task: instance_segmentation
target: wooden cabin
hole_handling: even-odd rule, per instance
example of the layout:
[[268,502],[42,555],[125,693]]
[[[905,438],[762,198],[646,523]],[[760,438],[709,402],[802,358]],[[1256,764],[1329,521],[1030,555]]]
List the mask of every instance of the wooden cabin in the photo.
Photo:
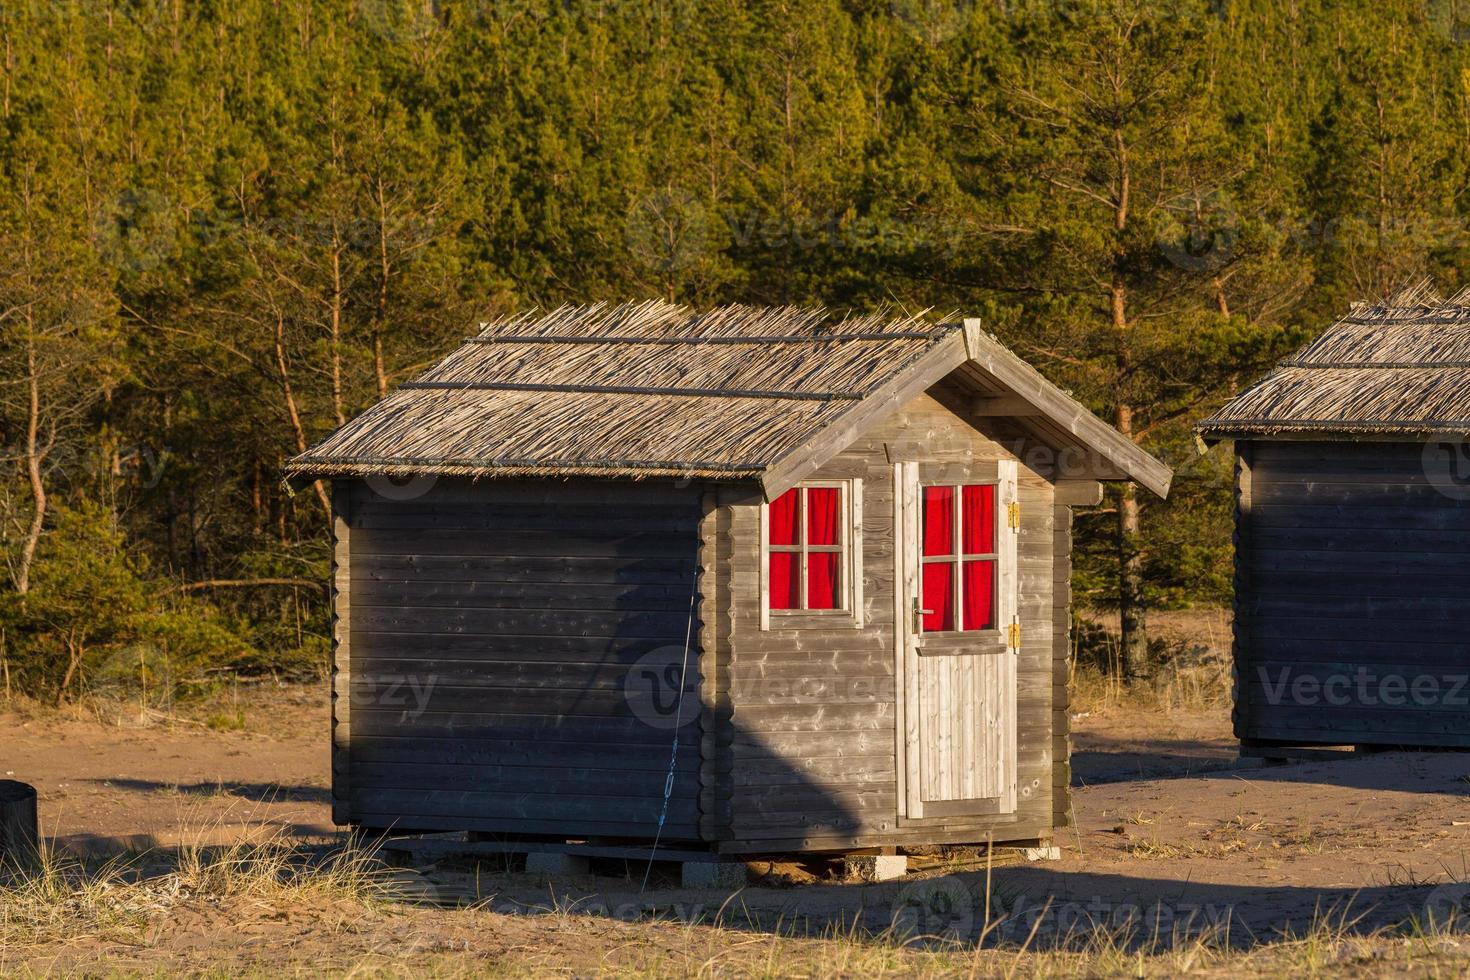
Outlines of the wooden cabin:
[[1233,440],[1236,458],[1234,663],[1236,678],[1234,725],[1244,754],[1267,756],[1313,755],[1323,746],[1470,746],[1470,635],[1455,626],[1470,602],[1470,348],[1470,290],[1446,304],[1424,283],[1379,304],[1361,304],[1196,428],[1206,441]]
[[1100,501],[1102,481],[1133,480],[1163,495],[1171,472],[1000,345],[977,325],[875,316],[837,319],[818,311],[729,307],[706,313],[653,304],[573,308],[500,320],[290,464],[294,481],[330,480],[334,534],[333,801],[336,822],[378,832],[466,831],[484,840],[638,842],[724,853],[835,851],[953,842],[1043,841],[1068,820],[1068,629],[1071,508]]

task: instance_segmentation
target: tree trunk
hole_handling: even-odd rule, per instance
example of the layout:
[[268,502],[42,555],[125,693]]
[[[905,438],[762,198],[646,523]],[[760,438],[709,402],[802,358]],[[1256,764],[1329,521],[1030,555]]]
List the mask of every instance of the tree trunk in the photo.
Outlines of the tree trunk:
[[1154,668],[1150,660],[1144,600],[1140,517],[1135,485],[1130,482],[1122,486],[1118,509],[1119,590],[1121,637],[1121,665],[1125,680],[1131,683],[1147,677]]
[[26,441],[24,462],[33,506],[32,518],[23,541],[14,580],[17,592],[23,595],[29,592],[29,577],[44,526],[48,501],[42,473],[43,451],[40,440],[40,404],[39,383],[33,331],[29,311],[26,315],[27,325],[27,378],[28,392]]
[[67,693],[80,665],[83,656],[84,648],[79,644],[68,643],[68,665],[58,690],[56,704],[59,708],[65,701]]
[[[1117,552],[1120,619],[1120,660],[1125,681],[1131,683],[1149,675],[1151,669],[1143,595],[1143,586],[1140,514],[1135,485],[1130,482],[1123,485],[1117,510],[1118,520]],[[1127,334],[1126,291],[1120,281],[1114,281],[1111,298],[1111,310],[1118,341],[1117,365],[1120,388],[1115,420],[1118,431],[1130,439],[1134,438],[1133,407],[1128,398],[1127,389],[1132,366]]]
[[378,211],[379,280],[373,320],[372,347],[374,374],[379,398],[387,397],[388,381],[385,363],[383,336],[386,325],[389,287],[392,268],[388,251],[388,220],[386,212],[386,193],[380,177],[375,184],[375,195]]
[[344,290],[341,264],[344,246],[334,225],[332,248],[332,291],[329,311],[330,315],[329,342],[331,363],[330,368],[333,409],[338,428],[346,424],[346,419],[344,406],[342,364],[342,318],[344,299]]
[[[1120,613],[1120,665],[1126,682],[1132,683],[1150,672],[1147,634],[1142,593],[1142,556],[1140,548],[1140,518],[1135,486],[1126,482],[1121,489],[1118,510],[1118,586]],[[1124,436],[1134,439],[1133,408],[1130,397],[1133,367],[1127,304],[1128,296],[1123,239],[1128,227],[1131,201],[1131,161],[1128,146],[1121,129],[1115,129],[1113,135],[1118,169],[1114,205],[1114,227],[1119,235],[1109,293],[1110,318],[1117,345],[1116,363],[1118,391],[1116,426]]]
[[[275,356],[289,421],[291,425],[298,453],[305,453],[308,447],[304,429],[294,394],[285,353],[284,318],[278,309],[275,315]],[[311,485],[329,520],[331,513],[330,501],[320,480],[315,480]],[[283,508],[282,515],[282,541],[285,541]]]

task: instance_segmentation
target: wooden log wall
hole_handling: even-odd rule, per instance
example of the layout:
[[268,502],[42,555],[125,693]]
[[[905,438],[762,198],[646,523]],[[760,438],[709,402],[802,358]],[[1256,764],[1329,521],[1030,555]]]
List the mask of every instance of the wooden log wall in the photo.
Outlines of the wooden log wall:
[[1346,744],[1470,746],[1470,634],[1460,628],[1470,593],[1470,498],[1450,480],[1450,458],[1430,458],[1422,444],[1256,441],[1242,445],[1237,486],[1236,731],[1243,740],[1269,744]]
[[1057,828],[1072,824],[1070,785],[1071,781],[1070,752],[1071,673],[1070,650],[1072,610],[1071,603],[1071,567],[1073,510],[1071,506],[1056,501],[1053,510],[1052,640],[1052,784],[1053,824]]
[[334,798],[337,816],[368,828],[653,837],[660,812],[673,739],[672,707],[686,632],[692,633],[679,754],[664,840],[699,839],[701,732],[711,717],[700,708],[701,607],[692,604],[706,504],[701,487],[674,483],[470,481],[444,479],[423,495],[407,500],[384,496],[358,480],[339,484],[335,497],[337,654],[334,681]]

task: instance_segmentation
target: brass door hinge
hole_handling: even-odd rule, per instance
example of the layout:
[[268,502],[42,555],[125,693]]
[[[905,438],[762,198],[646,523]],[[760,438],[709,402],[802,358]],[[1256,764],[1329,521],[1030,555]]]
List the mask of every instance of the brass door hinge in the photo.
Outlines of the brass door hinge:
[[1014,621],[1008,626],[1007,633],[1007,648],[1019,651],[1021,642],[1021,627],[1018,621]]
[[1012,529],[1019,529],[1021,525],[1021,510],[1019,502],[1012,501],[1007,504],[1008,526]]

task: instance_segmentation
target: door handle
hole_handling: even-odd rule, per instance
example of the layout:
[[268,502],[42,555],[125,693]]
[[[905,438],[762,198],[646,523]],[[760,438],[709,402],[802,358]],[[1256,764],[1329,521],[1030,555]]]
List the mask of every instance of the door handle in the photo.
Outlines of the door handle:
[[922,608],[921,601],[917,598],[912,599],[912,632],[916,634],[921,633],[921,624],[922,616],[935,614],[936,611]]

